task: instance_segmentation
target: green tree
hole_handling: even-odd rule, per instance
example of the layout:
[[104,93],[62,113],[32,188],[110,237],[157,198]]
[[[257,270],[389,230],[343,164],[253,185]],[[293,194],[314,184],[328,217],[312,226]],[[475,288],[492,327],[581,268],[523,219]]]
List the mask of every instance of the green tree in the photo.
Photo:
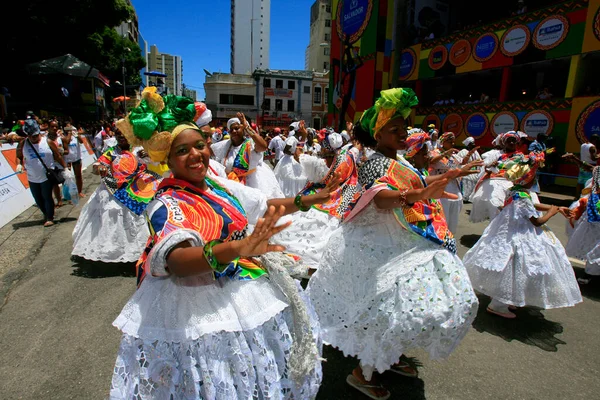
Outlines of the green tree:
[[136,76],[145,63],[138,45],[127,39],[121,38],[113,28],[134,17],[133,9],[127,0],[62,0],[58,2],[43,0],[12,1],[9,9],[5,8],[3,32],[0,48],[4,60],[11,60],[2,64],[3,78],[7,80],[29,63],[70,53],[97,68],[112,80],[121,80],[121,59],[125,54],[128,84],[141,81]]

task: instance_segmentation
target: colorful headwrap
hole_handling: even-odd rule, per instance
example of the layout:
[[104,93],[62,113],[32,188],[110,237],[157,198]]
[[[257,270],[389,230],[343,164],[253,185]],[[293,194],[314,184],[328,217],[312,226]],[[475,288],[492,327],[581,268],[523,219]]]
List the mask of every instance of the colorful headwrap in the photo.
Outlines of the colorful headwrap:
[[371,137],[376,138],[377,133],[390,121],[399,117],[406,119],[410,116],[412,110],[418,103],[418,99],[412,89],[396,88],[381,91],[381,96],[372,107],[366,110],[362,115],[360,122],[362,128],[370,133]]
[[410,133],[406,141],[407,149],[404,155],[405,158],[411,158],[415,156],[422,148],[426,146],[426,142],[430,140],[430,136],[426,133],[419,129],[417,132]]
[[455,134],[452,132],[445,132],[439,138],[438,140],[441,144],[442,143],[449,140],[454,140],[455,138]]
[[127,117],[118,121],[117,126],[126,138],[132,147],[143,146],[153,162],[164,162],[168,157],[173,140],[185,129],[192,129],[202,132],[193,121],[200,117],[199,112],[201,107],[197,108],[195,103],[191,98],[172,95],[160,96],[156,91],[157,87],[146,87],[142,93],[142,99],[137,107],[133,108]]
[[538,168],[544,166],[545,157],[545,153],[541,152],[533,152],[528,155],[524,155],[519,153],[505,161],[498,167],[505,171],[504,177],[515,184],[515,186],[519,186],[523,187],[535,179],[536,173]]
[[519,138],[519,135],[514,131],[510,131],[505,133],[504,133],[499,140],[500,144],[504,146],[509,138],[515,138],[518,142]]

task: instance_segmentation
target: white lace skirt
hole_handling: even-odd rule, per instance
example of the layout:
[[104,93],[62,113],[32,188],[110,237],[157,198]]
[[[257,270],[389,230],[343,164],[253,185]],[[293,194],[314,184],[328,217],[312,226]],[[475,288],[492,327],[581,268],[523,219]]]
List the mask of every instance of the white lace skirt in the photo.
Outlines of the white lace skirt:
[[285,246],[287,252],[301,256],[302,260],[302,265],[316,269],[321,261],[324,250],[332,234],[338,227],[340,223],[339,219],[332,217],[327,213],[312,208],[306,212],[297,212],[291,215],[292,225],[287,228],[272,238],[273,243]]
[[[211,274],[187,278],[156,278],[148,276],[124,308],[113,324],[124,333],[119,350],[112,379],[110,399],[248,399],[252,398],[271,399],[310,399],[316,396],[322,377],[320,362],[315,359],[314,370],[300,382],[293,382],[288,373],[294,323],[291,311],[284,295],[265,278],[252,281],[214,280]],[[318,334],[318,326],[309,303],[307,305],[314,334]]]
[[568,256],[577,258],[582,260],[586,260],[589,252],[597,246],[600,242],[600,223],[592,223],[588,222],[585,212],[581,217],[574,230],[573,231],[566,247],[566,251]]
[[475,193],[471,196],[472,208],[469,220],[474,223],[482,222],[489,219],[490,220],[494,219],[500,212],[501,207],[503,207],[508,190],[513,186],[513,183],[505,179],[486,179],[480,186]]
[[463,198],[464,200],[469,202],[471,201],[471,197],[478,181],[479,175],[477,174],[473,174],[475,175],[469,175],[462,178],[461,179],[462,192]]
[[[526,234],[513,232],[511,241],[507,242],[503,234],[492,229],[487,229],[473,248],[469,250],[462,260],[468,271],[474,289],[499,301],[519,307],[532,306],[548,309],[573,306],[583,300],[572,267],[560,242],[548,228],[541,234]],[[536,266],[535,271],[531,266]],[[488,227],[493,228],[495,224]]]
[[600,241],[587,255],[585,271],[591,275],[600,275]]
[[113,197],[102,182],[83,208],[72,234],[73,242],[73,248],[72,255],[94,261],[109,262],[134,262],[138,260],[144,249],[149,236],[149,230],[144,216],[139,216],[135,214]]
[[453,234],[457,237],[458,230],[458,226],[460,214],[462,210],[463,204],[462,198],[454,200],[443,198],[439,200],[442,205],[447,223],[448,227]]
[[337,347],[345,354],[359,357],[366,378],[370,379],[372,370],[383,372],[399,360],[400,356],[413,348],[424,348],[432,358],[447,357],[467,333],[477,313],[478,301],[472,289],[467,273],[458,257],[421,237],[408,232],[399,226],[389,211],[379,211],[371,204],[351,221],[340,226],[331,237],[318,270],[309,282],[308,291],[320,321],[323,341]]

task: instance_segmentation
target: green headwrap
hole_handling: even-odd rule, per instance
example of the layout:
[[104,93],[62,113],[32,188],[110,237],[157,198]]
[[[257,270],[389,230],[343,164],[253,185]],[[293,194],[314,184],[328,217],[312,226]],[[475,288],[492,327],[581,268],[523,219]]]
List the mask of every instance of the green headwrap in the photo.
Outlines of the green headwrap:
[[381,97],[375,102],[374,106],[366,110],[363,114],[360,121],[361,126],[364,130],[369,132],[371,136],[375,138],[376,133],[391,120],[400,117],[407,119],[410,115],[412,111],[412,107],[415,107],[418,103],[418,99],[412,89],[404,88],[394,88],[381,91]]
[[161,111],[155,112],[156,108],[144,98],[138,106],[132,109],[129,116],[129,120],[132,126],[133,132],[139,139],[148,140],[151,138],[154,132],[171,131],[180,123],[193,121],[196,112],[194,101],[190,98],[172,95],[163,96],[164,106]]

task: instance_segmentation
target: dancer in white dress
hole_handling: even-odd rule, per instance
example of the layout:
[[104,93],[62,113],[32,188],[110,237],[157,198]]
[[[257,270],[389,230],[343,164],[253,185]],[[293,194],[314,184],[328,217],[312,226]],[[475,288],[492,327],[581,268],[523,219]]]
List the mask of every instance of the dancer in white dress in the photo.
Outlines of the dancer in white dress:
[[283,155],[277,164],[273,171],[285,197],[295,197],[306,185],[307,181],[307,177],[299,160],[302,153],[302,148],[299,148],[296,140],[288,138],[284,143]]
[[212,145],[211,148],[217,161],[224,165],[230,179],[236,180],[251,187],[258,189],[266,193],[268,198],[284,198],[283,194],[272,169],[267,166],[263,161],[264,152],[267,150],[267,144],[265,140],[249,126],[242,113],[238,113],[238,117],[230,119],[227,124],[230,138],[221,141]]
[[130,144],[118,129],[114,137],[118,145],[105,151],[93,166],[93,172],[101,176],[103,180],[83,208],[72,234],[73,242],[72,255],[89,260],[110,263],[135,262],[140,258],[150,234],[143,213],[153,197],[161,180],[160,176],[148,170],[137,153],[130,150]]
[[433,358],[445,357],[452,352],[467,332],[476,314],[478,303],[467,274],[459,258],[455,255],[456,245],[451,233],[448,229],[439,203],[429,199],[442,195],[447,181],[442,179],[431,185],[426,184],[423,176],[409,164],[396,161],[397,151],[406,149],[407,134],[404,126],[413,106],[417,105],[417,99],[411,89],[390,89],[381,92],[381,97],[373,107],[364,112],[359,125],[355,127],[354,135],[360,142],[377,150],[362,166],[359,172],[359,181],[367,189],[349,215],[331,237],[318,270],[310,280],[308,290],[321,324],[323,341],[341,350],[345,355],[358,357],[360,364],[347,379],[348,384],[374,399],[388,399],[391,393],[378,384],[375,373],[390,370],[403,375],[416,376],[416,370],[399,357],[411,348],[425,348]]
[[571,221],[574,228],[566,248],[567,255],[586,261],[585,270],[586,276],[579,279],[580,284],[588,284],[591,277],[600,275],[600,168],[585,164],[571,154],[566,154],[567,158],[578,163],[581,169],[592,170],[592,178],[587,191],[588,185],[582,190],[582,196],[573,211],[574,215],[573,219],[578,222]]
[[[152,236],[140,261],[139,288],[125,306],[113,324],[124,332],[113,373],[110,399],[230,399],[234,398],[289,399],[311,399],[315,397],[321,380],[317,324],[310,305],[299,286],[287,274],[281,264],[293,263],[292,259],[277,252],[282,247],[268,244],[270,237],[288,225],[275,226],[283,213],[321,201],[329,196],[302,197],[298,199],[275,199],[248,214],[240,200],[208,176],[210,151],[208,136],[192,123],[191,98],[158,99],[151,92],[144,96],[143,104],[117,125],[130,137],[138,137],[155,162],[167,162],[175,177],[163,180],[155,199],[147,211]],[[154,113],[159,122],[149,139],[131,117],[141,118],[148,113]],[[252,219],[256,224],[253,234],[246,236],[247,223]],[[174,119],[179,123],[175,126],[169,125]]]
[[[475,145],[475,140],[473,137],[469,137],[462,142],[466,148],[461,150],[456,154],[456,158],[460,160],[462,165],[472,162],[483,160],[478,151],[479,147]],[[466,176],[461,179],[461,186],[463,198],[464,201],[469,202],[479,178],[478,174],[474,174],[472,175]],[[474,168],[479,172],[480,167]]]
[[[450,170],[457,169],[462,167],[462,160],[456,156],[457,151],[454,147],[455,135],[451,132],[446,132],[439,137],[440,147],[430,153],[430,165],[429,170],[431,176],[443,175]],[[463,199],[460,186],[460,182],[457,177],[456,179],[449,179],[448,183],[445,189],[446,192],[456,195],[456,199],[441,198],[440,201],[444,210],[445,217],[448,227],[453,234],[458,234],[458,222],[463,203]],[[478,160],[468,164],[468,169],[481,166],[484,163]],[[472,173],[477,174],[477,170]]]
[[323,159],[312,156],[304,155],[300,156],[300,162],[309,182],[299,194],[306,195],[315,194],[336,182],[340,182],[330,200],[326,202],[293,214],[290,217],[293,222],[291,226],[273,238],[273,242],[284,246],[288,252],[301,256],[303,265],[307,268],[306,274],[298,277],[306,278],[312,274],[318,267],[323,255],[324,250],[332,233],[338,228],[340,222],[360,196],[361,188],[358,182],[358,171],[356,165],[355,154],[348,149],[340,149],[342,145],[342,139],[341,134],[326,130],[319,135]]
[[474,223],[481,222],[487,220],[493,220],[500,212],[503,206],[508,190],[512,187],[512,183],[504,178],[504,171],[498,167],[499,163],[508,159],[514,155],[523,153],[517,153],[518,136],[516,132],[511,131],[503,134],[499,140],[504,150],[493,150],[482,156],[484,163],[485,169],[476,185],[473,195],[471,196],[472,208],[469,220]]
[[[545,224],[551,217],[560,212],[570,216],[569,208],[534,204],[529,191],[534,182],[537,169],[544,162],[544,153],[532,153],[528,156],[519,154],[505,161],[502,167],[506,172],[506,176],[514,185],[510,190],[502,212],[488,225],[480,239],[464,256],[463,261],[469,272],[474,289],[493,298],[486,311],[507,318],[513,318],[517,316],[509,310],[509,306],[519,307],[532,306],[548,309],[573,306],[582,301],[574,272],[561,243]],[[547,211],[543,217],[539,211]]]

